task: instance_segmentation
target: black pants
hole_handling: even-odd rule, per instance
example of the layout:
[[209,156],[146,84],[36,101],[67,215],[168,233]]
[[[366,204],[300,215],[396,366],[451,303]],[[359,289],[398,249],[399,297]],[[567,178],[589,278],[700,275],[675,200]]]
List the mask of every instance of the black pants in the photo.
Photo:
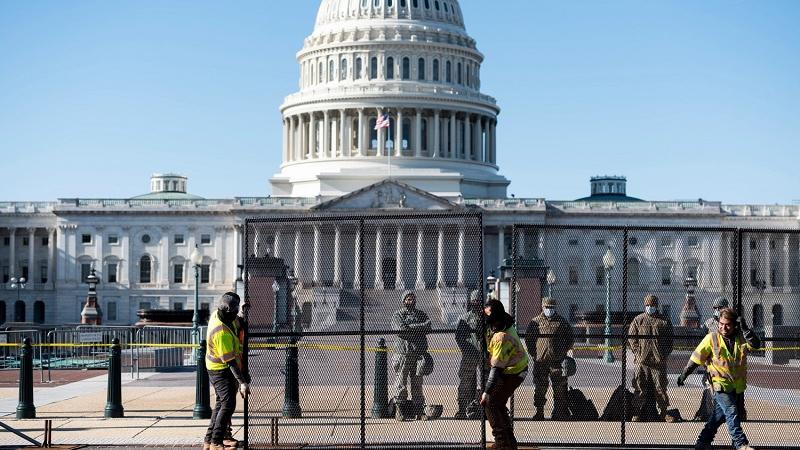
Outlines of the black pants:
[[524,381],[524,377],[513,375],[503,375],[497,380],[494,391],[490,395],[485,408],[486,417],[492,429],[492,433],[495,439],[494,450],[517,450],[517,443],[513,431],[513,425],[506,404],[515,391],[520,385]]
[[216,403],[211,416],[210,423],[205,438],[206,442],[222,445],[236,407],[236,396],[238,389],[238,384],[234,376],[229,369],[219,371],[213,370],[208,370],[209,377],[215,391],[216,397]]

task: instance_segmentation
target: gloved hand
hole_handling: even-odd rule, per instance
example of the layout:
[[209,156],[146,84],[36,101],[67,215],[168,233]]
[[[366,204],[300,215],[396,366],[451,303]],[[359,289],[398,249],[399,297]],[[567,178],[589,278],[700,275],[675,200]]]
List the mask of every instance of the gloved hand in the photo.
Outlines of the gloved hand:
[[480,398],[479,403],[481,406],[485,406],[488,401],[489,397],[489,394],[485,392],[483,392]]
[[676,384],[679,386],[684,386],[686,377],[682,374],[680,374],[677,379]]
[[247,396],[250,392],[250,388],[248,383],[241,383],[239,386],[239,392],[242,397],[242,398],[246,398]]
[[749,329],[743,316],[740,316],[737,318],[737,322],[739,327],[742,331],[749,330]]

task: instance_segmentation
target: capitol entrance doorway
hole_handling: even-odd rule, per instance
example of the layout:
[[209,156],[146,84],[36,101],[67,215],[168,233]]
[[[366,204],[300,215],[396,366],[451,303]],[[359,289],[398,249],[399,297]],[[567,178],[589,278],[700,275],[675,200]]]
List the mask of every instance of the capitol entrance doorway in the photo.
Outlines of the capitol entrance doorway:
[[[248,218],[243,245],[245,257],[244,280],[248,325],[246,344],[253,391],[245,403],[245,440],[252,449],[280,445],[303,445],[308,447],[459,448],[485,448],[486,424],[477,415],[475,420],[454,419],[458,411],[474,399],[483,377],[481,357],[471,362],[471,370],[458,371],[463,356],[455,337],[460,317],[464,315],[470,293],[474,291],[484,299],[484,282],[482,216],[481,212],[448,212],[349,216],[329,214],[280,218]],[[402,301],[413,294],[417,302],[412,309]]]

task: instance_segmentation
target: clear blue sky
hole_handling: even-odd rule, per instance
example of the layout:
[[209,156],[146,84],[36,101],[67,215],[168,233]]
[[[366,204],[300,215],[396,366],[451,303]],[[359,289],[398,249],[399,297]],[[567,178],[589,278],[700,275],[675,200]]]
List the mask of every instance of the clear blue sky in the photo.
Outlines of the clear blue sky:
[[[468,31],[486,56],[482,71],[483,91],[496,97],[500,106],[498,148],[500,171],[512,181],[509,192],[518,196],[568,200],[587,195],[591,174],[626,174],[629,195],[655,200],[704,198],[732,203],[787,203],[800,198],[800,1],[792,0],[548,0],[461,0]],[[210,198],[270,194],[268,180],[278,169],[281,151],[280,104],[284,96],[297,91],[298,72],[294,54],[312,31],[319,0],[240,0],[233,2],[194,0],[69,0],[1,0],[0,5],[0,200],[53,200],[60,197],[129,197],[148,192],[151,172],[177,172],[188,176],[190,192]]]

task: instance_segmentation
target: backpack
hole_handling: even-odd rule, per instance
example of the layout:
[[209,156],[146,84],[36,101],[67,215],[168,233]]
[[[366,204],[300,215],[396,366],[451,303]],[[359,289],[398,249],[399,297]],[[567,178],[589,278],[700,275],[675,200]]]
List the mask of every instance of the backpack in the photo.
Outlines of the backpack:
[[583,392],[578,389],[570,387],[567,394],[568,405],[572,420],[581,421],[593,421],[598,419],[599,415],[594,403],[586,397]]
[[633,416],[633,402],[634,394],[624,386],[618,386],[612,394],[600,418],[603,421],[622,421],[623,417],[623,408],[625,408],[626,414],[625,420],[630,420]]

